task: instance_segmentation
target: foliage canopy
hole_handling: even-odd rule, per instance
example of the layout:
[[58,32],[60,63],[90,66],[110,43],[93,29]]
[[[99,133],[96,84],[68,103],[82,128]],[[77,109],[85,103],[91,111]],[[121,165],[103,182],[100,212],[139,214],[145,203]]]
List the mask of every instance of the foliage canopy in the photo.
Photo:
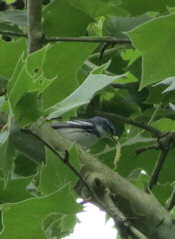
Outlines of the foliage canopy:
[[[82,42],[53,42],[43,45],[43,48],[27,56],[27,40],[23,37],[13,36],[2,31],[9,31],[24,35],[27,31],[27,9],[9,9],[0,12],[0,32],[2,36],[0,43],[0,122],[1,126],[0,137],[0,192],[1,214],[0,235],[2,239],[31,239],[45,239],[60,238],[71,233],[76,223],[76,214],[82,210],[81,206],[76,203],[77,196],[72,189],[79,178],[70,169],[57,158],[51,150],[44,146],[42,141],[20,130],[28,127],[35,128],[44,123],[47,137],[43,135],[43,140],[49,139],[57,141],[57,133],[52,130],[48,131],[48,121],[57,118],[65,120],[73,117],[84,118],[100,114],[111,119],[115,126],[122,148],[121,156],[116,171],[143,192],[150,184],[160,153],[167,149],[161,141],[161,133],[175,131],[175,99],[174,95],[175,85],[175,4],[173,0],[160,1],[154,0],[114,0],[52,0],[42,8],[42,28],[44,36],[53,37],[82,38]],[[150,188],[151,192],[163,207],[168,208],[172,198],[175,178],[174,141],[167,145],[168,151],[157,179]],[[116,147],[111,141],[102,141],[96,145],[92,147],[90,153],[106,164],[109,168],[114,169],[114,162]],[[72,146],[69,152],[69,161],[79,171],[82,166],[80,162],[76,147]],[[120,43],[111,44],[94,42],[83,42],[87,37],[91,38],[120,39]],[[143,122],[139,128],[127,121],[117,121],[116,115],[121,115],[137,122]],[[155,128],[160,132],[159,137],[151,131],[144,130],[144,124]],[[138,153],[137,149],[142,149],[142,153]],[[6,41],[8,35],[11,41]],[[129,40],[127,45],[123,40]],[[174,216],[173,206],[175,201],[171,208]]]

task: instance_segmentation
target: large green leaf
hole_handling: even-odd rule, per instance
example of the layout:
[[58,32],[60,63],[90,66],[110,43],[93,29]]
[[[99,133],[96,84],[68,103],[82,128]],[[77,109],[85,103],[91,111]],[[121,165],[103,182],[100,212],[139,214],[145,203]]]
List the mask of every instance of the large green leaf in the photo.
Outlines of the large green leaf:
[[108,76],[104,74],[102,74],[103,70],[105,70],[109,64],[109,63],[106,64],[101,66],[91,72],[91,73],[79,88],[70,95],[65,99],[59,103],[52,107],[51,112],[48,117],[48,119],[55,118],[62,115],[67,112],[79,106],[89,103],[93,96],[96,92],[102,89],[115,80],[119,79],[123,76],[122,75],[118,76]]
[[34,238],[41,239],[45,239],[47,238],[43,230],[42,223],[49,215],[54,214],[62,214],[63,216],[72,215],[81,210],[81,206],[77,205],[74,199],[71,194],[68,186],[67,186],[59,190],[54,193],[44,197],[36,198],[29,199],[18,203],[9,204],[4,204],[1,208],[3,212],[3,220],[4,230],[0,233],[0,237],[3,239],[11,238],[12,239],[29,239]]
[[55,104],[66,97],[76,89],[78,85],[77,77],[77,73],[83,64],[86,59],[93,51],[96,48],[97,44],[89,43],[68,43],[58,43],[51,46],[46,55],[46,58],[43,66],[44,76],[47,78],[52,78],[57,76],[56,80],[44,91],[42,95],[44,102],[44,107],[47,108]]
[[175,18],[175,14],[171,14],[166,16],[160,17],[144,24],[127,33],[128,36],[130,37],[135,48],[139,50],[142,54],[143,59],[142,66],[142,76],[140,88],[141,89],[146,86],[157,82],[162,80],[175,74],[175,70],[174,65],[175,63],[174,58],[175,50],[173,36],[174,38]]
[[8,79],[11,77],[16,65],[19,58],[26,49],[26,40],[22,39],[19,40],[15,42],[5,42],[1,40],[0,41],[0,56],[1,54],[0,63],[0,75]]
[[45,58],[46,53],[48,49],[48,45],[40,50],[30,55],[24,60],[22,55],[18,62],[11,78],[9,81],[8,86],[9,101],[13,112],[18,119],[20,119],[20,124],[23,126],[27,124],[37,120],[42,113],[42,101],[38,99],[38,95],[50,85],[54,80],[54,79],[47,80],[43,75],[43,71],[42,69]]
[[[54,155],[51,151],[47,150],[47,164],[42,166],[40,174],[40,184],[38,188],[42,193],[47,194],[48,194],[57,190],[65,185],[65,184],[70,183],[74,185],[77,180],[77,178],[67,165],[62,162],[59,158]],[[69,159],[68,159],[71,164],[73,163],[77,165],[79,165],[79,160],[74,147],[69,153]]]
[[69,0],[55,0],[45,8],[43,12],[43,19],[44,17],[43,28],[44,33],[48,36],[67,36],[76,37],[80,36],[85,35],[88,24],[94,20],[84,12],[80,10],[73,7],[69,2]]

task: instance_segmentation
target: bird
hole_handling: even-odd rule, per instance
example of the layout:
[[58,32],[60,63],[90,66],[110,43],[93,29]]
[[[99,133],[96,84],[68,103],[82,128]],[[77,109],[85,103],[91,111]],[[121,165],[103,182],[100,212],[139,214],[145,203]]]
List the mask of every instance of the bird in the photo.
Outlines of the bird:
[[74,141],[84,147],[87,148],[95,144],[101,139],[107,138],[113,140],[113,137],[116,133],[115,127],[109,119],[102,117],[96,116],[96,117],[88,119],[75,120],[63,122],[58,122],[51,125],[53,129],[57,130],[67,138],[72,141]]

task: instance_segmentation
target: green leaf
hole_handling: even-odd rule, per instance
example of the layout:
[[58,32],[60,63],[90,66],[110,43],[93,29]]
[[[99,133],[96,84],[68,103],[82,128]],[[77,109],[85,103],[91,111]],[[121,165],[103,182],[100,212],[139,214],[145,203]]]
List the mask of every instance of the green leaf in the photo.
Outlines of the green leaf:
[[1,90],[6,88],[7,84],[7,79],[4,78],[0,76],[0,88]]
[[20,124],[23,126],[29,123],[36,121],[42,113],[42,102],[38,100],[38,95],[48,87],[54,80],[54,79],[47,80],[43,75],[42,69],[45,58],[46,53],[48,49],[48,45],[40,50],[34,53],[29,55],[24,61],[23,58],[23,54],[20,58],[17,64],[14,72],[8,84],[9,99],[11,106],[12,110],[16,117],[20,120]]
[[153,83],[155,83],[173,75],[175,75],[175,70],[174,66],[175,62],[173,61],[175,52],[173,36],[174,36],[175,20],[175,14],[169,15],[157,18],[142,25],[127,33],[128,36],[130,37],[135,48],[139,50],[142,54],[143,61],[142,65],[143,69],[141,82],[140,89]]
[[1,54],[0,63],[0,75],[5,78],[9,79],[11,77],[16,65],[19,58],[22,54],[22,53],[26,51],[26,41],[25,39],[21,39],[15,42],[5,42],[1,40],[0,41],[0,56]]
[[175,90],[175,77],[168,77],[168,78],[156,84],[157,85],[163,84],[164,85],[168,85],[168,87],[161,93],[164,93]]
[[4,186],[7,186],[7,184],[9,176],[13,169],[13,164],[15,157],[15,153],[14,148],[10,141],[8,140],[6,140],[6,142],[0,146],[0,156],[1,154],[0,163],[0,170],[2,170],[4,177]]
[[[167,13],[167,6],[171,7],[175,6],[175,4],[173,0],[163,0],[159,1],[155,0],[146,0],[148,1],[142,0],[122,0],[120,6],[131,13],[131,15],[140,15],[147,12],[152,11],[154,11],[162,13]],[[138,6],[140,7],[137,7]]]
[[[78,85],[77,77],[77,73],[80,68],[85,60],[93,51],[96,48],[97,44],[89,43],[83,44],[85,43],[57,43],[50,47],[47,53],[43,68],[45,78],[53,78],[57,76],[56,80],[44,91],[42,95],[44,102],[44,107],[47,108],[55,104],[66,97],[76,89]],[[77,54],[77,48],[78,50],[82,54]]]
[[43,12],[43,16],[44,20],[43,25],[43,32],[48,36],[57,36],[62,37],[60,36],[67,37],[65,36],[76,37],[84,35],[85,35],[88,24],[94,20],[84,12],[80,10],[75,8],[70,4],[68,0],[61,0],[59,1],[55,0],[45,8]]
[[95,93],[114,81],[122,77],[122,75],[118,76],[108,76],[100,73],[106,69],[109,64],[108,63],[92,71],[91,73],[79,88],[70,95],[65,99],[51,108],[51,112],[48,117],[48,119],[55,118],[62,115],[67,112],[79,106],[89,103]]
[[21,201],[32,197],[32,195],[28,192],[26,188],[32,180],[33,178],[33,176],[31,176],[27,178],[21,178],[10,180],[9,179],[8,184],[6,188],[4,188],[4,182],[1,178],[0,181],[0,192],[1,190],[0,204],[8,203],[8,202],[12,203]]
[[127,16],[128,14],[128,12],[118,7],[118,1],[114,1],[108,0],[110,1],[95,0],[91,1],[87,0],[72,0],[70,1],[73,6],[85,12],[90,16],[93,18],[95,18],[99,16],[104,16],[111,15],[116,16],[114,15],[121,16]]
[[[62,187],[68,183],[71,183],[73,186],[77,180],[77,176],[71,171],[69,167],[65,164],[56,156],[51,151],[47,150],[47,164],[42,166],[40,174],[40,184],[38,188],[38,190],[45,194],[48,194],[57,190]],[[74,167],[79,169],[80,168],[79,164],[79,160],[75,149],[73,147],[69,153],[69,162],[74,165]]]
[[13,86],[13,87],[9,93],[9,99],[11,106],[13,112],[16,105],[23,95],[29,91],[31,89],[34,78],[34,77],[31,76],[27,70],[26,64],[24,64],[22,69],[18,76],[14,85]]
[[32,176],[30,175],[35,175],[37,173],[38,165],[31,160],[23,154],[19,153],[17,155],[14,164],[15,162],[15,168],[14,170],[15,174],[25,177]]
[[4,230],[0,234],[1,238],[4,239],[10,238],[13,239],[29,239],[34,238],[41,239],[45,239],[47,238],[43,230],[42,225],[43,220],[47,217],[52,214],[58,213],[64,215],[72,215],[80,211],[81,207],[75,203],[75,201],[71,194],[68,186],[67,186],[59,190],[54,193],[44,197],[28,199],[24,201],[18,203],[10,204],[9,203],[1,206],[3,213],[3,220]]
[[175,121],[172,120],[167,118],[163,118],[159,120],[152,123],[151,125],[161,131],[165,132],[169,131],[167,132],[175,131]]
[[43,74],[43,71],[42,70],[46,55],[47,52],[50,46],[49,45],[49,44],[45,46],[37,51],[34,52],[28,56],[26,60],[27,62],[27,70],[28,70],[30,74],[35,75],[36,78],[39,78],[37,77]]
[[[24,32],[16,25],[13,25],[9,22],[0,22],[0,30],[3,31],[10,31],[22,33]],[[8,34],[5,35],[10,36]]]
[[23,11],[15,9],[9,9],[11,10],[4,11],[0,13],[0,21],[5,22],[6,22],[18,25],[23,27],[27,27],[27,11]]
[[28,93],[26,94],[20,99],[15,108],[15,112],[14,110],[15,116],[19,119],[19,123],[21,127],[22,127],[30,123],[35,122],[42,114],[42,110],[41,103],[38,99],[36,91],[35,93]]
[[56,237],[58,238],[62,238],[69,235],[73,230],[76,223],[76,216],[74,215],[65,215],[55,214],[46,218],[46,219],[43,224],[44,224],[44,228],[46,232],[46,234],[48,238]]
[[5,143],[7,141],[9,134],[9,130],[5,129],[1,131],[0,134],[0,145]]
[[[47,45],[41,49],[31,54],[25,59],[24,54],[21,55],[17,63],[12,76],[8,83],[8,92],[10,93],[12,89],[18,80],[19,75],[21,74],[22,68],[26,67],[26,69],[27,73],[32,76],[34,80],[32,85],[31,85],[29,89],[34,91],[36,87],[36,91],[39,90],[43,90],[43,84],[45,89],[49,83],[46,83],[45,83],[44,79],[42,69],[46,54],[49,46]],[[53,81],[49,80],[50,83],[53,83],[51,82]]]
[[152,190],[152,192],[155,196],[159,202],[160,203],[165,207],[168,199],[171,195],[173,190],[173,186],[168,183],[164,184],[159,184],[154,186]]
[[162,94],[162,93],[165,89],[165,85],[161,84],[157,85],[151,86],[147,89],[149,90],[149,94],[148,97],[145,102],[146,104],[150,104],[163,102],[163,103],[167,104],[173,100],[174,98],[174,92],[172,91],[168,92],[168,94],[166,93],[167,94]]
[[104,23],[103,28],[103,33],[106,35],[110,35],[123,38],[127,38],[126,34],[124,33],[127,31],[129,31],[133,29],[137,26],[142,24],[150,20],[151,19],[149,16],[145,15],[142,15],[138,17],[125,17],[125,18],[116,16],[118,17],[111,16],[107,17]]

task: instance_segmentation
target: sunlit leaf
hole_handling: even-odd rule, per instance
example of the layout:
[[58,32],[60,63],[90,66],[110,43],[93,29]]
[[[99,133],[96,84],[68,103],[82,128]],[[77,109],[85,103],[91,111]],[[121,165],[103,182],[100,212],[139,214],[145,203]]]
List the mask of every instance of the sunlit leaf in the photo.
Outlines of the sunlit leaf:
[[128,36],[130,37],[135,48],[141,52],[143,60],[142,65],[142,77],[141,82],[140,89],[153,83],[155,83],[165,79],[166,78],[174,75],[175,71],[173,57],[175,53],[174,42],[173,40],[175,24],[175,14],[159,17],[144,24],[127,33]]

